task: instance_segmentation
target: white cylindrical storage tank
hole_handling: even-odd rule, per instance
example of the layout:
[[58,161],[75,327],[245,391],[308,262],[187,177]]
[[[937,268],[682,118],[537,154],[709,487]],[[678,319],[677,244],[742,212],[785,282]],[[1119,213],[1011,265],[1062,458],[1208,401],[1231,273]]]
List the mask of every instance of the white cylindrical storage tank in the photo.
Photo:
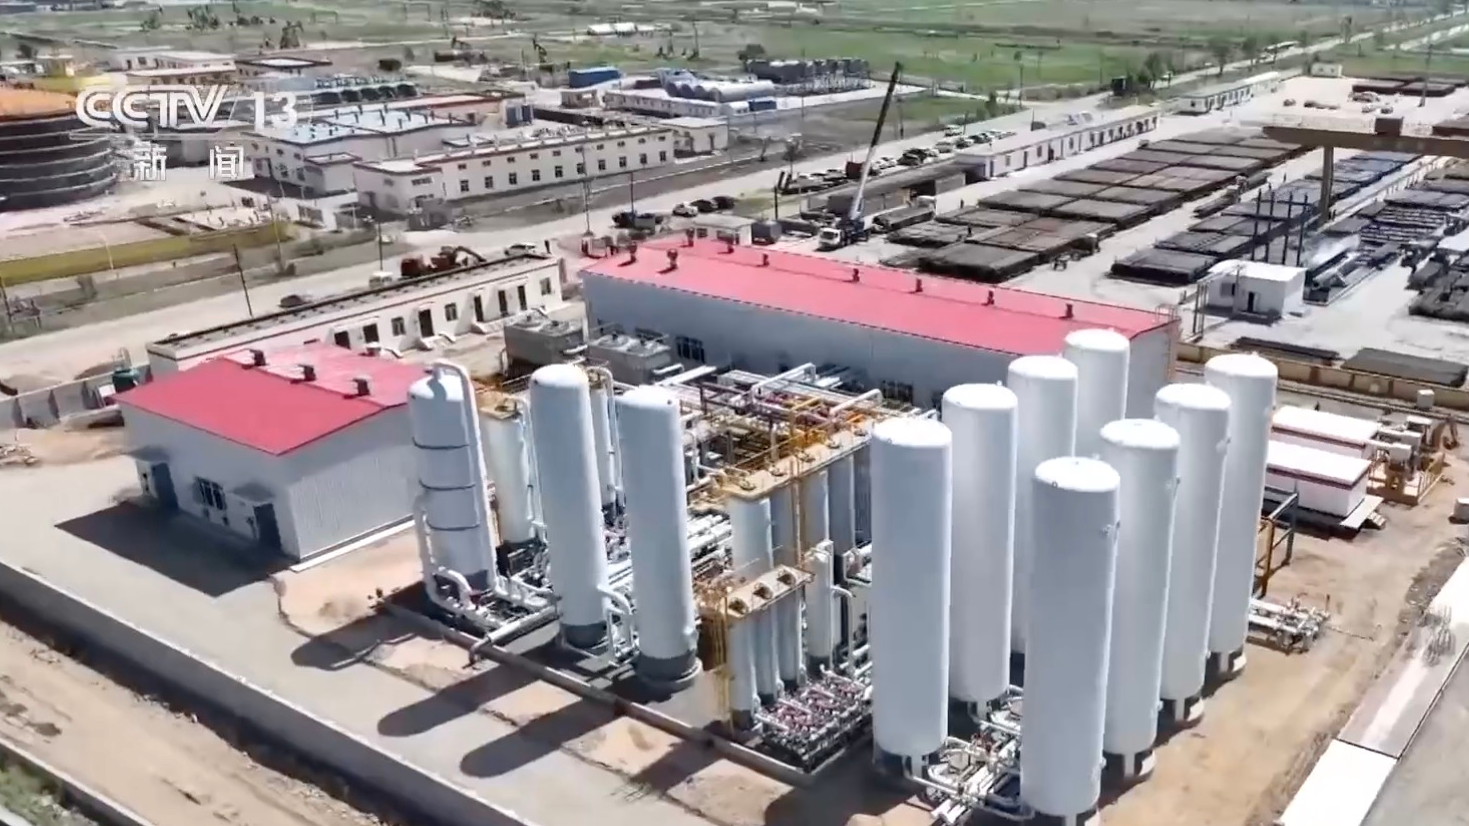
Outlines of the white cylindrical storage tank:
[[617,481],[615,469],[615,456],[617,452],[611,421],[613,390],[607,375],[597,375],[591,386],[591,408],[600,500],[603,507],[611,506],[615,502]]
[[[726,501],[726,511],[731,523],[731,563],[736,574],[746,579],[753,579],[770,570],[773,565],[771,505],[768,499],[744,500],[731,498]],[[732,631],[732,636],[746,636],[750,641],[754,685],[760,702],[765,705],[774,701],[778,691],[775,621],[773,615],[767,613],[742,623]],[[731,697],[732,710],[739,711],[739,697]],[[737,687],[741,675],[735,674]],[[737,665],[732,658],[730,667]]]
[[[791,596],[783,600],[773,608],[779,677],[789,690],[799,685],[804,674],[804,653],[801,600]],[[786,564],[794,566],[797,560],[797,492],[793,483],[773,490],[770,500],[774,564]]]
[[494,585],[496,539],[488,508],[486,480],[473,392],[454,371],[435,368],[429,375],[415,382],[409,389],[408,398],[411,431],[415,449],[422,509],[435,564],[463,575],[475,589],[488,589]]
[[1030,513],[1034,471],[1041,463],[1049,459],[1074,455],[1077,414],[1078,370],[1072,363],[1058,356],[1030,356],[1017,359],[1009,364],[1007,386],[1016,394],[1018,407],[1014,565],[1012,582],[1011,645],[1013,651],[1022,655],[1026,652],[1026,622],[1032,549]]
[[539,368],[532,376],[529,392],[534,449],[549,559],[549,581],[558,598],[562,634],[570,645],[585,648],[600,644],[606,638],[606,598],[600,590],[608,585],[606,552],[594,454],[594,441],[588,377],[580,368],[563,363]]
[[948,656],[952,506],[949,490],[952,476],[952,437],[948,427],[931,419],[901,418],[882,421],[874,427],[871,445],[873,560],[869,630],[872,649],[873,725],[879,764],[891,769],[916,768],[941,747],[948,733]]
[[1151,772],[1151,753],[1157,737],[1158,708],[1178,469],[1179,435],[1171,426],[1152,419],[1122,419],[1101,428],[1101,458],[1116,470],[1120,478],[1118,538],[1104,733],[1103,752],[1122,780],[1131,781]]
[[[857,528],[856,501],[856,479],[855,456],[848,455],[834,461],[828,468],[828,502],[829,528],[833,551],[833,578],[835,585],[843,587],[847,586],[847,573],[843,557],[856,547]],[[842,644],[848,639],[850,625],[855,619],[851,614],[851,607],[844,601],[839,601],[835,612],[836,622],[835,632],[838,644]]]
[[1102,329],[1086,329],[1072,332],[1064,340],[1063,357],[1075,364],[1078,372],[1076,441],[1075,455],[1093,457],[1098,455],[1101,449],[1100,431],[1107,423],[1125,418],[1130,350],[1129,340],[1117,331]]
[[1070,823],[1096,809],[1100,793],[1103,733],[1117,537],[1119,476],[1113,468],[1096,458],[1064,457],[1043,462],[1035,471],[1032,483],[1034,498],[1035,566],[1031,582],[1032,604],[1046,608],[1031,615],[1025,677],[1021,761],[1021,796],[1039,814]]
[[1179,723],[1197,719],[1202,706],[1208,634],[1230,413],[1230,398],[1220,389],[1197,382],[1165,385],[1155,396],[1155,417],[1180,433],[1179,472],[1172,557],[1170,568],[1160,697],[1163,701],[1165,717]]
[[490,476],[495,485],[496,513],[502,541],[512,544],[525,543],[534,538],[532,515],[529,459],[526,447],[525,410],[508,405],[482,416],[481,427],[485,437],[487,458]]
[[631,553],[635,622],[638,638],[635,670],[641,681],[660,688],[682,689],[698,674],[697,639],[688,528],[680,407],[676,395],[665,388],[647,385],[627,392],[616,400],[618,442],[621,455],[629,457],[625,479],[626,532]]
[[1235,675],[1244,666],[1244,648],[1248,631],[1249,606],[1253,593],[1257,537],[1263,502],[1272,417],[1278,373],[1274,364],[1255,354],[1230,354],[1213,357],[1205,365],[1205,382],[1224,391],[1231,399],[1228,449],[1226,453],[1224,491],[1221,509],[1216,568],[1212,595],[1208,647],[1213,669],[1223,677]]
[[[805,612],[806,622],[805,645],[808,671],[813,675],[819,674],[821,669],[829,667],[835,645],[835,601],[833,565],[828,560],[813,560],[812,569],[815,578],[805,589]],[[811,549],[830,538],[828,472],[822,470],[803,477],[800,482],[800,508],[801,530],[799,543],[803,549]]]
[[952,534],[951,587],[963,597],[950,600],[950,698],[971,704],[983,704],[1002,697],[1010,686],[1010,630],[1012,595],[1017,414],[1017,395],[1002,385],[967,384],[950,388],[942,397],[942,420],[952,430],[954,462],[952,491],[954,528]]

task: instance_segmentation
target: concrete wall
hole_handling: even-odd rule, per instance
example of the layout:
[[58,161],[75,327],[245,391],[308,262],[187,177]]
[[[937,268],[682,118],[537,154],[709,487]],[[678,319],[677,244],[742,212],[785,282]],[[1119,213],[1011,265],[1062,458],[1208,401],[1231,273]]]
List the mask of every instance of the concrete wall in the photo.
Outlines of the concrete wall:
[[278,236],[285,241],[293,238],[294,226],[282,223],[275,227],[266,225],[233,230],[222,230],[67,251],[29,258],[0,262],[0,271],[7,286],[130,267],[230,250],[235,247],[247,248],[273,243]]
[[[103,407],[106,393],[112,389],[111,374],[62,384],[14,396],[0,395],[0,431],[27,426],[27,420],[39,427],[51,427],[67,417]],[[141,378],[146,379],[148,374],[147,367],[141,367]]]
[[341,775],[354,784],[385,797],[414,822],[447,826],[532,826],[527,821],[439,778],[398,760],[356,736],[293,705],[283,699],[130,624],[75,595],[8,563],[0,563],[0,598],[78,641],[188,696],[192,702],[225,715],[245,730],[282,744]]

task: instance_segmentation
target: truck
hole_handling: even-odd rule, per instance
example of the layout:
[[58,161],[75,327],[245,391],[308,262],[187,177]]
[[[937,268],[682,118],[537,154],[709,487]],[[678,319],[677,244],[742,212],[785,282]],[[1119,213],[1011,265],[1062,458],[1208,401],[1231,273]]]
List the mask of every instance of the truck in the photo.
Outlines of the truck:
[[846,213],[838,217],[835,223],[820,230],[817,236],[817,249],[823,251],[831,251],[866,240],[869,234],[869,222],[863,214],[863,197],[888,113],[893,99],[902,68],[901,63],[895,63],[887,89],[881,105],[867,154],[861,167],[856,190]]

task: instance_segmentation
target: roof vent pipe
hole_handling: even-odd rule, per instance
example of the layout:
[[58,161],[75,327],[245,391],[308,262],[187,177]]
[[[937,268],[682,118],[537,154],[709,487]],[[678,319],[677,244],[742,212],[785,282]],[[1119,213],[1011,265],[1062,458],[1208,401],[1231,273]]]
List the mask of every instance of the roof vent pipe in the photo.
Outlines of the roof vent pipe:
[[860,268],[857,267],[853,267],[850,276],[850,280],[855,283],[861,281],[860,274]]
[[628,262],[632,263],[637,261],[637,255],[638,247],[636,243],[634,243],[629,245],[628,249],[629,255]]
[[724,239],[725,243],[725,254],[733,254],[735,247],[735,242],[727,238]]
[[695,229],[691,228],[685,229],[685,246],[690,247],[694,246],[696,234]]
[[667,270],[669,271],[676,270],[678,265],[678,250],[667,250],[668,265]]
[[761,264],[762,267],[766,267],[770,266],[770,259],[768,253],[762,253]]
[[371,394],[371,386],[370,377],[364,375],[360,375],[353,378],[354,383],[355,395],[361,397],[367,396]]
[[1065,305],[1065,309],[1063,318],[1068,319],[1074,318],[1074,304],[1068,301]]
[[913,291],[915,293],[923,293],[923,282],[921,278],[917,278],[919,279],[915,279]]
[[267,363],[266,355],[264,351],[260,349],[252,349],[250,352],[252,366],[259,367],[264,367]]
[[299,365],[302,375],[302,380],[308,382],[314,382],[317,378],[316,371],[314,365],[308,364]]
[[994,306],[996,302],[996,298],[995,291],[991,289],[987,293],[985,304],[987,306]]

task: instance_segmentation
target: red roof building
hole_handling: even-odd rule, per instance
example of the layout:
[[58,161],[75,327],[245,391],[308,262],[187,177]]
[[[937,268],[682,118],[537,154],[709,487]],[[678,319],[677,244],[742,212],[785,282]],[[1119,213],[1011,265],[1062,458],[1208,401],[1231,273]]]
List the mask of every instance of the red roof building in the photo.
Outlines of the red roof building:
[[1171,313],[1060,297],[873,266],[863,266],[821,257],[703,240],[690,245],[678,238],[644,243],[636,253],[583,261],[580,272],[593,326],[616,326],[629,333],[640,330],[670,335],[685,361],[740,364],[755,370],[810,362],[863,369],[872,383],[925,405],[954,383],[1003,380],[1008,361],[1017,356],[1060,353],[1066,334],[1084,328],[1115,329],[1133,342],[1129,411],[1151,415],[1151,398],[1168,376],[1178,321]]
[[117,396],[143,489],[164,507],[193,514],[295,558],[303,558],[408,517],[414,488],[413,457],[406,410],[408,387],[424,375],[423,366],[372,357],[330,345],[317,344],[273,352],[241,351],[153,381]]

